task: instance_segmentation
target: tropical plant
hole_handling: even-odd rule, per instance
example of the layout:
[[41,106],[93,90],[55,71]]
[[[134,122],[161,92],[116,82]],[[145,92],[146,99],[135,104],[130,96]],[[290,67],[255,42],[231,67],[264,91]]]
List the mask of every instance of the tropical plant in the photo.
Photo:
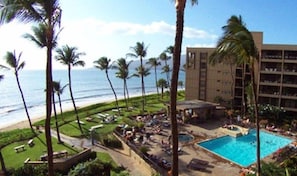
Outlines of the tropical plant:
[[152,67],[150,68],[154,68],[155,79],[155,83],[157,91],[158,96],[159,95],[158,84],[156,83],[158,83],[157,79],[158,81],[157,76],[157,67],[162,64],[158,61],[158,58],[150,58],[148,62],[146,63],[148,64]]
[[[130,47],[130,48],[132,51],[132,53],[128,53],[127,56],[138,58],[139,56],[140,62],[139,72],[141,70],[145,70],[143,63],[143,58],[146,57],[147,53],[147,46],[145,46],[144,42],[137,42],[135,47]],[[144,79],[144,75],[141,74],[140,76],[141,78],[142,97],[142,113],[144,113],[145,99],[145,90]],[[142,71],[138,73],[143,73]]]
[[171,57],[167,56],[166,52],[162,52],[164,53],[161,53],[159,57],[160,59],[160,60],[164,61],[165,64],[162,68],[163,71],[161,72],[166,74],[166,78],[169,86],[170,84],[170,80],[169,82],[170,78],[169,75],[171,70],[170,67],[167,62],[168,62],[169,59],[171,59]]
[[59,0],[44,0],[34,1],[20,0],[16,1],[6,0],[2,0],[0,3],[0,24],[6,22],[10,22],[15,19],[18,19],[23,22],[31,22],[31,21],[43,24],[46,26],[46,31],[45,35],[46,39],[47,56],[46,69],[46,109],[45,132],[47,146],[48,158],[48,176],[54,176],[53,165],[53,152],[51,139],[50,126],[52,99],[52,50],[54,46],[53,42],[55,34],[55,29],[60,26],[61,20],[61,13],[62,11],[59,5]]
[[184,83],[183,81],[178,81],[178,86],[182,89],[183,89]]
[[[63,143],[61,139],[59,130],[59,126],[57,118],[56,105],[55,98],[55,94],[57,94],[60,108],[61,114],[62,118],[63,117],[62,108],[60,96],[60,93],[64,91],[62,89],[61,91],[61,87],[60,82],[54,81],[53,82],[53,106],[55,121],[56,130],[57,134],[58,143]],[[67,85],[62,88],[63,89],[67,86]]]
[[[210,55],[209,59],[209,63],[212,65],[215,65],[220,63],[224,63],[229,65],[230,67],[231,78],[232,82],[230,87],[231,97],[231,109],[233,109],[234,95],[233,96],[234,84],[234,80],[235,80],[233,68],[234,64],[236,66],[237,61],[235,56],[231,53],[230,53],[223,51],[222,51],[217,48],[216,48],[214,52]],[[244,94],[243,92],[242,97],[242,102],[244,102],[245,101]],[[245,80],[243,79],[242,79],[243,81]]]
[[246,27],[240,16],[239,17],[235,16],[231,16],[227,23],[223,28],[224,34],[219,40],[217,47],[217,52],[222,54],[226,53],[235,57],[236,59],[236,63],[239,64],[247,65],[249,69],[251,77],[251,89],[252,95],[251,100],[251,104],[253,107],[253,115],[255,118],[256,124],[257,158],[257,175],[261,175],[260,156],[260,146],[259,125],[258,108],[256,90],[255,70],[255,66],[257,66],[258,60],[258,52],[252,35]]
[[126,107],[128,110],[129,95],[127,84],[127,79],[129,79],[130,78],[129,73],[129,68],[130,64],[134,61],[131,61],[127,62],[125,58],[121,58],[117,60],[116,65],[115,65],[111,68],[114,68],[118,70],[116,73],[116,77],[122,79],[123,81],[124,98],[126,105]]
[[164,79],[162,78],[158,80],[157,85],[157,86],[161,88],[161,97],[163,100],[164,92],[164,88],[167,88],[168,86],[168,82]]
[[[182,43],[183,34],[184,22],[184,12],[186,4],[186,0],[175,0],[176,16],[176,29],[175,40],[173,56],[173,67],[171,79],[170,102],[170,112],[172,136],[172,142],[173,146],[172,151],[172,175],[174,176],[178,176],[178,135],[177,122],[176,115],[177,93],[178,79],[180,64],[180,59]],[[196,0],[191,0],[191,4],[193,5],[198,3],[198,1]]]
[[64,89],[69,85],[67,84],[62,87],[60,81],[59,82],[55,81],[53,81],[53,89],[56,94],[57,94],[59,103],[60,110],[60,114],[62,118],[63,121],[65,121],[63,114],[62,106],[61,97],[62,93],[63,95]]
[[116,106],[118,111],[119,114],[120,112],[119,106],[118,102],[117,95],[115,91],[111,81],[109,77],[108,70],[111,69],[112,65],[111,63],[110,65],[111,60],[106,57],[102,57],[98,59],[93,62],[94,64],[95,68],[99,69],[105,72],[106,77],[113,92],[115,99]]
[[25,110],[28,120],[30,127],[33,133],[34,131],[31,120],[26,103],[24,95],[20,84],[19,75],[19,71],[23,69],[25,65],[25,62],[23,61],[21,61],[21,57],[22,53],[21,53],[17,56],[15,52],[15,51],[13,52],[7,52],[4,58],[8,66],[7,68],[13,69],[14,74],[16,79],[17,85],[21,95],[22,100]]
[[84,66],[85,64],[85,62],[81,60],[78,60],[81,58],[79,57],[86,54],[82,52],[77,52],[78,48],[76,47],[71,47],[67,45],[65,45],[55,51],[57,52],[57,54],[55,58],[56,58],[56,60],[65,65],[67,65],[68,69],[68,78],[69,90],[71,98],[76,116],[77,124],[82,135],[83,133],[83,132],[78,114],[77,108],[75,102],[73,94],[72,87],[71,70],[72,66]]
[[[4,173],[5,176],[7,173],[7,169],[6,168],[4,159],[2,154],[1,147],[0,150],[0,159],[1,169]],[[2,75],[0,75],[0,81],[5,77]],[[7,67],[0,65],[0,69],[5,68]]]
[[150,69],[149,68],[138,66],[140,67],[136,67],[135,70],[136,72],[131,76],[140,77],[145,77],[149,75],[150,75]]

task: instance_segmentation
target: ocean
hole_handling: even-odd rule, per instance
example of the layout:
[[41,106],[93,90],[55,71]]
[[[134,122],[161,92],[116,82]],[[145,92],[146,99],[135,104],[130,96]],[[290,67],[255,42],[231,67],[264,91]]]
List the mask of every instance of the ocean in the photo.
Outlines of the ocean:
[[[105,72],[97,69],[91,68],[93,69],[75,69],[71,70],[73,95],[74,95],[75,100],[77,107],[108,101],[114,101],[114,96],[106,77]],[[12,71],[5,71],[0,74],[4,74],[4,78],[0,83],[0,128],[2,128],[28,119],[27,118],[19,90],[16,81],[15,77]],[[45,70],[21,70],[19,73],[19,77],[21,86],[31,119],[45,116]],[[129,91],[129,96],[141,96],[141,82],[139,77],[133,77],[128,79],[127,83]],[[116,77],[115,74],[116,70],[109,70],[109,76],[119,99],[124,98],[123,93],[123,80]],[[53,70],[53,81],[60,81],[62,87],[68,83],[68,75],[67,70]],[[145,84],[145,89],[146,93],[156,93],[154,70],[151,74],[144,78]],[[71,101],[68,87],[66,87],[61,97],[63,110],[69,109],[73,107]],[[179,72],[179,80],[185,82],[185,73],[182,71]],[[166,79],[166,75],[160,70],[158,70],[158,79],[162,78]],[[130,73],[131,75],[134,70],[131,70]],[[57,102],[59,98],[55,98]],[[59,111],[58,105],[57,108],[58,113]]]

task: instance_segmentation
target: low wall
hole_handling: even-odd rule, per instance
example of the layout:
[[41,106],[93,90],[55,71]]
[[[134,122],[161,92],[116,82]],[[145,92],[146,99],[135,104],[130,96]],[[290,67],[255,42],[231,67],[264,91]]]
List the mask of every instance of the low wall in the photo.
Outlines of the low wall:
[[123,147],[124,152],[131,158],[136,162],[141,165],[142,171],[143,169],[143,174],[145,174],[149,176],[154,175],[158,172],[153,168],[152,168],[150,164],[149,164],[137,153],[133,150],[131,148],[124,140],[115,133],[114,132],[114,136],[118,138],[121,142]]
[[[72,156],[65,159],[55,159],[53,164],[54,170],[60,171],[62,172],[66,172],[72,167],[78,163],[82,161],[84,161],[90,158],[91,156],[91,149],[87,149],[77,154]],[[35,166],[41,164],[47,164],[47,161],[34,161],[26,160],[24,163],[24,165],[31,165]]]

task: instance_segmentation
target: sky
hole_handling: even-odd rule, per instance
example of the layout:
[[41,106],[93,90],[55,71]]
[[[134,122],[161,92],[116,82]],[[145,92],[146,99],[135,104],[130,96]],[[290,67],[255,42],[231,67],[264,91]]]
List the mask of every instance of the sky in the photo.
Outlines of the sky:
[[[103,56],[116,60],[123,57],[132,52],[131,47],[135,46],[137,42],[143,42],[148,47],[146,60],[152,57],[157,57],[169,46],[174,44],[176,16],[175,6],[173,0],[67,0],[59,0],[62,10],[62,21],[61,26],[63,29],[59,35],[58,48],[66,44],[73,47],[77,47],[79,52],[86,53],[79,58],[86,62],[86,68],[94,67],[93,62]],[[217,40],[222,34],[222,27],[232,15],[241,16],[247,27],[251,31],[258,31],[263,32],[263,42],[266,44],[297,44],[297,28],[296,21],[297,17],[296,4],[294,0],[274,0],[270,1],[258,0],[198,0],[198,5],[192,6],[189,0],[185,10],[184,29],[182,55],[186,53],[186,47],[215,47]],[[0,64],[5,64],[3,57],[7,51],[15,51],[17,54],[22,53],[21,60],[26,62],[25,69],[40,69],[44,70],[46,65],[46,50],[38,48],[34,43],[23,37],[24,34],[28,33],[32,34],[32,23],[23,24],[16,20],[8,24],[4,24],[0,26]],[[53,69],[66,69],[66,66],[61,64],[53,59]],[[132,60],[136,58],[126,58]]]

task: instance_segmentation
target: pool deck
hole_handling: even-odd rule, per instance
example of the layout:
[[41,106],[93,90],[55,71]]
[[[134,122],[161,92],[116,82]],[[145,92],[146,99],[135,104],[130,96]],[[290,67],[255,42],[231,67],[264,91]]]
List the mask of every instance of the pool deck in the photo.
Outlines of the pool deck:
[[[182,152],[179,156],[179,175],[184,176],[194,176],[198,175],[205,176],[211,175],[232,176],[239,175],[239,171],[241,170],[241,167],[237,165],[223,159],[211,153],[196,145],[196,143],[205,140],[225,135],[224,133],[219,130],[219,129],[223,122],[215,120],[217,121],[208,121],[204,123],[200,123],[196,125],[192,125],[188,124],[180,125],[179,130],[181,132],[192,132],[191,135],[195,136],[195,140],[188,143],[181,143],[180,146]],[[156,135],[152,136],[153,140],[149,143],[150,147],[150,151],[149,153],[157,156],[165,158],[167,161],[171,161],[172,156],[162,150],[161,143],[160,141],[168,141],[168,137],[170,134],[170,128],[166,129],[163,128],[162,135]],[[198,171],[191,169],[187,168],[188,163],[194,158],[198,158],[209,162],[209,166],[203,171]]]
[[[212,120],[193,125],[189,124],[184,124],[179,126],[179,132],[186,132],[190,133],[195,136],[195,140],[187,143],[181,143],[179,147],[181,148],[182,152],[179,156],[179,175],[184,176],[194,176],[198,175],[203,176],[217,175],[224,176],[238,176],[242,167],[241,167],[210,152],[196,145],[196,143],[206,140],[226,135],[225,133],[220,130],[220,128],[223,124],[223,120]],[[161,141],[168,141],[168,137],[170,134],[170,128],[163,128],[160,134],[156,134],[152,136],[152,140],[147,143],[150,149],[148,153],[165,159],[170,162],[172,157],[166,151],[162,150]],[[196,158],[208,161],[210,166],[203,171],[199,171],[188,168],[187,166],[193,158]],[[264,159],[264,161],[273,161],[272,156],[269,156]]]

